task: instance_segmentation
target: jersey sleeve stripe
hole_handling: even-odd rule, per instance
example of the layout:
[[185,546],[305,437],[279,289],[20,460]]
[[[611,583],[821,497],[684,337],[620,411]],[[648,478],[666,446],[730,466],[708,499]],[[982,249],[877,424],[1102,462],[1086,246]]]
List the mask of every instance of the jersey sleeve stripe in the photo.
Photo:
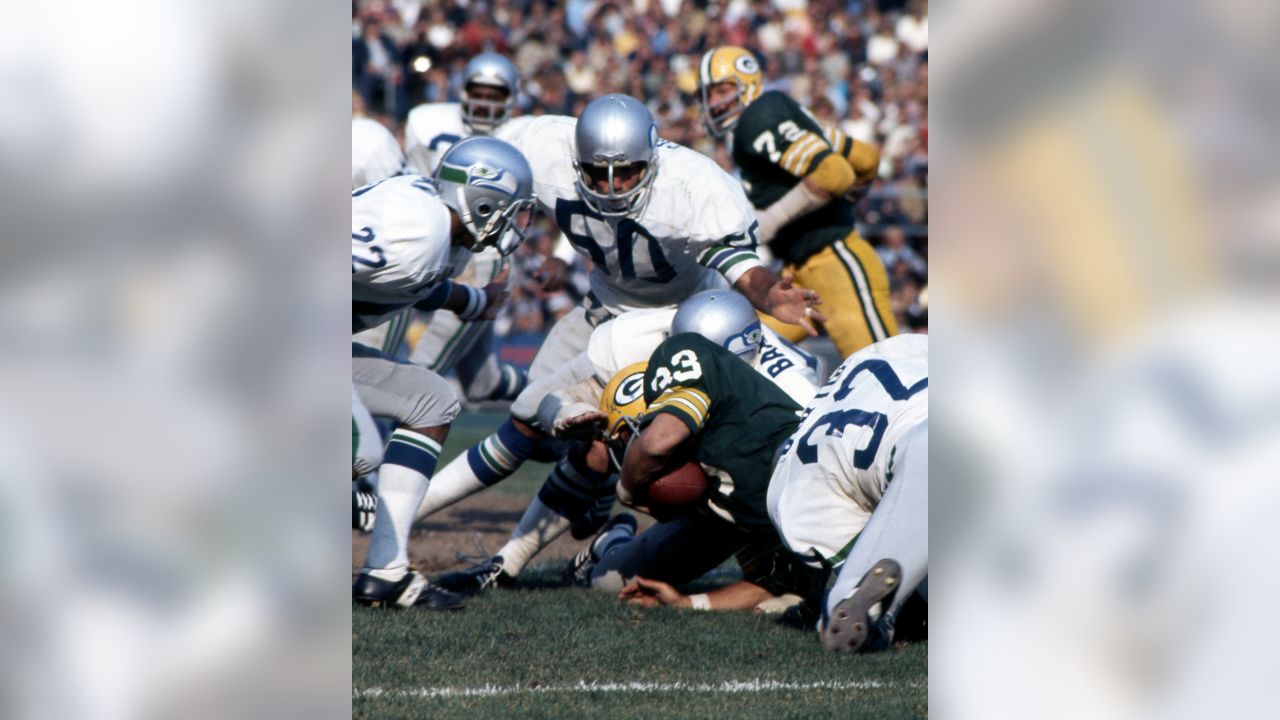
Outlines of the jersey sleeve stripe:
[[791,161],[794,167],[793,174],[798,176],[802,176],[808,173],[815,159],[830,150],[824,140],[815,135],[811,136],[812,142],[808,143],[805,149],[797,154]]
[[710,410],[710,404],[709,397],[701,391],[691,388],[670,389],[657,399],[650,407],[650,411],[656,411],[665,408],[680,408],[695,421],[695,425],[700,428],[705,422]]
[[714,270],[727,257],[735,252],[734,248],[728,247],[721,245],[713,245],[703,252],[698,259],[698,263]]
[[824,140],[812,132],[806,132],[796,141],[791,144],[781,157],[780,164],[789,172],[796,174],[802,158],[810,155],[826,144]]
[[690,399],[697,404],[703,413],[709,411],[710,405],[710,400],[708,395],[704,392],[695,388],[681,387],[668,389],[660,396],[655,399],[655,404],[662,403],[674,398],[686,398]]

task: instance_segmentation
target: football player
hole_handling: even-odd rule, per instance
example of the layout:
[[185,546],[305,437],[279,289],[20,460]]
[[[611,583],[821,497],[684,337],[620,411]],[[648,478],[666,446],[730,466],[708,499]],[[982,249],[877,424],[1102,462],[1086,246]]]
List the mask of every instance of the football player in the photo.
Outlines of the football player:
[[405,170],[405,158],[399,144],[389,130],[375,120],[361,117],[352,117],[352,190],[401,173]]
[[[512,124],[512,116],[520,91],[520,77],[514,65],[505,56],[490,52],[477,55],[468,62],[463,72],[462,103],[432,103],[419,105],[408,113],[405,130],[406,152],[413,167],[422,175],[432,175],[445,152],[461,139],[474,136],[501,135],[498,131]],[[432,314],[426,332],[413,349],[409,359],[443,376],[456,371],[467,400],[513,400],[524,387],[526,380],[523,370],[499,360],[494,345],[493,321],[464,321],[452,313],[445,311]],[[459,279],[470,284],[491,283],[504,268],[504,254],[497,248],[485,248],[476,253]],[[401,326],[396,342],[403,338],[404,330]]]
[[[532,174],[525,157],[507,143],[491,138],[474,138],[457,144],[446,153],[433,179],[416,176],[396,176],[352,192],[352,275],[353,333],[375,325],[406,307],[453,309],[466,319],[492,318],[507,293],[502,276],[481,290],[450,281],[464,267],[473,248],[519,243],[533,211]],[[407,549],[410,526],[436,466],[437,456],[460,406],[448,384],[437,373],[352,342],[352,377],[358,395],[373,415],[394,418],[397,424],[386,446],[377,487],[377,515],[365,563],[353,585],[353,601],[367,605],[452,609],[460,606],[460,598],[430,586],[425,577],[409,568]]]
[[[534,556],[567,530],[578,540],[591,536],[606,522],[614,503],[617,464],[610,465],[610,446],[602,440],[617,433],[617,426],[602,435],[597,431],[609,417],[597,408],[630,407],[638,399],[643,362],[668,335],[691,332],[702,335],[730,350],[800,403],[807,402],[817,390],[821,371],[818,360],[762,326],[752,305],[741,294],[727,290],[709,290],[696,294],[676,308],[631,310],[593,330],[587,349],[550,377],[534,384],[551,388],[538,408],[539,422],[559,438],[602,438],[591,443],[574,445],[561,457],[506,544],[492,558],[469,569],[441,577],[438,583],[453,591],[474,593],[494,585],[509,586]],[[444,500],[429,488],[420,516],[442,508]],[[570,572],[586,585],[583,568],[590,558],[590,547],[576,561]],[[619,372],[629,366],[632,373]]]
[[646,493],[648,484],[663,474],[675,456],[692,456],[706,472],[712,487],[707,498],[682,517],[661,522],[633,539],[611,529],[592,544],[596,556],[583,571],[594,588],[621,594],[621,598],[640,602],[664,600],[663,591],[696,578],[736,555],[745,579],[707,594],[669,601],[702,609],[773,609],[775,599],[790,596],[789,600],[816,609],[827,574],[823,568],[810,568],[784,546],[768,516],[766,500],[771,465],[778,449],[799,425],[801,404],[718,344],[696,334],[673,334],[654,351],[643,370],[642,397],[627,407],[611,408],[612,443],[624,447],[617,493],[624,504],[649,512],[654,508]]
[[589,297],[554,324],[529,368],[530,385],[512,404],[512,416],[494,433],[445,466],[434,481],[445,504],[509,477],[523,462],[537,455],[551,462],[559,453],[540,450],[548,429],[540,426],[536,412],[548,388],[535,382],[565,366],[586,347],[592,329],[608,319],[631,309],[672,307],[700,290],[732,288],[745,296],[756,309],[816,333],[813,323],[825,317],[813,307],[820,301],[818,293],[793,287],[789,278],[780,279],[763,265],[754,251],[756,223],[740,186],[708,157],[658,138],[651,113],[638,100],[614,93],[591,102],[577,120],[561,116],[532,117],[508,138],[531,162],[537,201],[579,252],[592,260]]
[[924,592],[928,561],[928,337],[910,333],[880,342],[848,358],[806,407],[803,422],[783,449],[768,488],[768,512],[788,547],[817,567],[840,568],[823,605],[819,632],[827,649],[847,652],[883,649],[893,640],[895,618],[913,592]]
[[[890,303],[888,276],[876,252],[855,231],[843,199],[858,195],[874,179],[880,156],[874,147],[854,140],[835,128],[824,128],[808,110],[779,91],[762,92],[762,74],[754,55],[740,47],[724,46],[705,52],[700,63],[700,96],[707,131],[716,138],[725,138],[759,222],[759,238],[785,265],[799,286],[817,290],[828,302],[824,328],[843,357],[898,332]],[[793,342],[804,338],[798,329],[765,318],[765,322]]]

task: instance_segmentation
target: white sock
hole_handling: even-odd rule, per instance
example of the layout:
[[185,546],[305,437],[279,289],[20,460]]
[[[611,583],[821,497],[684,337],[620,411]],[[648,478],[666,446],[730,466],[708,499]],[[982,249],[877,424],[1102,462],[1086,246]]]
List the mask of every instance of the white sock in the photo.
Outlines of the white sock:
[[513,576],[517,576],[534,556],[570,528],[572,522],[543,503],[539,498],[535,497],[509,540],[497,553],[503,560],[503,566],[507,573]]
[[435,474],[425,495],[417,510],[416,518],[420,520],[441,510],[486,488],[473,471],[467,459],[466,453],[461,453]]
[[364,568],[373,576],[388,580],[399,580],[407,573],[409,562],[407,546],[415,512],[426,494],[440,449],[440,444],[427,436],[400,427],[392,433],[379,474],[377,515]]

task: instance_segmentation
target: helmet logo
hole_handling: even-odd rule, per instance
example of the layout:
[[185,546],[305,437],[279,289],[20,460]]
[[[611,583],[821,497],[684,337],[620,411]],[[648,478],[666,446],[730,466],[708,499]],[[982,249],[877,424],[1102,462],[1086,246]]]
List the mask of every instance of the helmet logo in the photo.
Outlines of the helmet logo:
[[516,178],[501,169],[495,169],[478,162],[470,166],[467,170],[467,185],[501,191],[511,196],[515,196],[518,188]]
[[757,320],[740,333],[731,336],[725,340],[724,345],[725,349],[737,355],[741,355],[747,352],[756,350],[761,344],[762,332],[760,324]]
[[627,376],[618,385],[615,391],[613,400],[616,406],[622,407],[637,401],[642,397],[643,391],[643,383],[644,371],[638,371]]
[[755,58],[749,54],[744,54],[735,59],[734,64],[737,71],[743,74],[755,74],[760,72],[759,66]]

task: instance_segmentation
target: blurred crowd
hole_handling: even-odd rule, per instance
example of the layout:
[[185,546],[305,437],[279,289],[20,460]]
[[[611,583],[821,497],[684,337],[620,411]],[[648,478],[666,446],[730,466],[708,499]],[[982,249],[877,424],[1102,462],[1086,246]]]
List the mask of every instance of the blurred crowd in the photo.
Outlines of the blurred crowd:
[[[567,0],[354,0],[352,17],[353,101],[397,133],[410,108],[425,102],[455,102],[460,98],[462,69],[469,58],[482,51],[498,51],[512,58],[524,81],[520,113],[577,115],[590,99],[615,91],[645,100],[665,137],[708,154],[729,171],[733,166],[724,147],[713,142],[703,129],[697,100],[698,62],[704,50],[727,44],[748,47],[761,58],[767,88],[783,91],[811,109],[821,122],[881,148],[881,174],[854,210],[860,232],[878,250],[891,277],[894,310],[902,330],[927,330],[928,182],[928,9],[925,0],[732,0],[726,3],[701,0]],[[584,259],[573,256],[574,279],[567,290],[546,296],[523,270],[536,269],[555,247],[554,227],[544,218],[515,259],[512,302],[499,331],[538,333],[571,307],[586,284]]]

